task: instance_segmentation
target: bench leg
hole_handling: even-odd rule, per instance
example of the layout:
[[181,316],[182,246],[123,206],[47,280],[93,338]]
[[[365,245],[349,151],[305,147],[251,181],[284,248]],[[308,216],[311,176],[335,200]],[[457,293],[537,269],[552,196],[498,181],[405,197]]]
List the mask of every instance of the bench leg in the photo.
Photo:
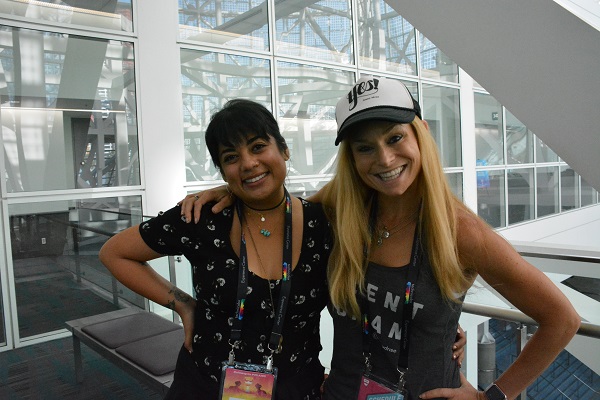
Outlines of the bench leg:
[[75,372],[76,382],[80,384],[83,380],[82,361],[81,346],[79,338],[74,335],[72,336],[73,340],[74,360]]

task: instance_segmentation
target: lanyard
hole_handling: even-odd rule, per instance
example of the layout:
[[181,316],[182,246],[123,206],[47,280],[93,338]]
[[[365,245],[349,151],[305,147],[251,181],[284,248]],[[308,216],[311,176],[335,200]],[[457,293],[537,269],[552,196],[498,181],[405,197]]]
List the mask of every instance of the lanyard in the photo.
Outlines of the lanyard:
[[[421,236],[420,233],[420,221],[418,221],[413,240],[410,264],[405,268],[408,268],[408,277],[405,290],[401,326],[401,341],[398,362],[398,371],[403,375],[402,371],[408,370],[408,363],[410,336],[410,329],[412,321],[415,287],[419,272],[418,264],[420,257]],[[363,353],[366,357],[367,369],[371,367],[369,359],[372,337],[370,324],[368,320],[368,302],[365,297],[361,297],[361,307],[363,310]],[[377,211],[377,205],[376,196],[374,196],[372,203],[369,221],[369,225],[372,232],[375,228],[375,224]]]
[[[273,326],[269,343],[269,348],[273,354],[279,348],[282,337],[283,325],[291,288],[292,248],[291,249],[292,237],[292,211],[291,198],[287,190],[284,187],[285,195],[285,210],[283,248],[282,279],[282,285],[278,302],[278,307]],[[236,206],[241,228],[240,259],[240,265],[238,271],[238,284],[236,310],[235,317],[232,324],[230,344],[240,341],[243,323],[245,302],[247,293],[249,271],[248,266],[246,243],[245,236],[243,230],[243,220],[242,201],[236,200]]]

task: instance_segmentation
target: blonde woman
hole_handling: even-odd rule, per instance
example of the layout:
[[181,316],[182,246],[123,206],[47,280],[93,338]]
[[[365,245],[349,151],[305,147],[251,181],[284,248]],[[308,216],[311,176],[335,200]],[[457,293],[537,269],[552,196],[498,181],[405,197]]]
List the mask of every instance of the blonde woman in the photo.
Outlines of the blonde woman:
[[[387,393],[408,399],[513,399],[542,373],[576,333],[581,320],[568,300],[546,276],[527,262],[500,236],[453,195],[446,181],[435,143],[421,114],[419,105],[401,82],[390,79],[367,77],[359,80],[339,102],[336,111],[338,130],[336,143],[340,145],[336,175],[321,194],[324,205],[329,206],[335,240],[329,262],[328,275],[334,325],[334,349],[331,372],[324,386],[324,399],[364,399],[370,395]],[[537,321],[539,327],[514,363],[486,391],[477,391],[461,375],[457,364],[449,361],[464,294],[478,274],[516,307]]]

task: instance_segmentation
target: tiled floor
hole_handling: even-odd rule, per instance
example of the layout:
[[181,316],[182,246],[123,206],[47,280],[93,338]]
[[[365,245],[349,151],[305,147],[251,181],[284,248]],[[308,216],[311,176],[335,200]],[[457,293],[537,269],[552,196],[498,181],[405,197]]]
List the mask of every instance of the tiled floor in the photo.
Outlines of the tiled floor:
[[77,383],[74,375],[72,338],[64,338],[0,353],[0,400],[19,400],[23,399],[40,400],[99,400],[104,399],[135,400],[159,400],[161,396],[138,382],[123,371],[82,345],[83,369],[84,379],[82,383]]

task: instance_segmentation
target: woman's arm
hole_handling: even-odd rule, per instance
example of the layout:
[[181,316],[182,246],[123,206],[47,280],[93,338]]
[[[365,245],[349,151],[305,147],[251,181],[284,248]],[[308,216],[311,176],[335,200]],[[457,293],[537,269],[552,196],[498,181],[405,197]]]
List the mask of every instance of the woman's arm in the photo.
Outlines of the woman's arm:
[[[187,223],[191,222],[193,217],[194,223],[198,223],[200,219],[201,210],[204,205],[215,200],[216,204],[211,209],[212,213],[217,213],[230,206],[234,203],[235,197],[228,189],[228,185],[222,185],[220,186],[191,194],[189,194],[182,200],[178,203],[181,207],[181,215],[185,217]],[[329,183],[305,200],[315,203],[321,203],[324,191],[329,184]]]
[[[473,268],[491,286],[514,306],[537,322],[540,326],[530,339],[516,360],[495,382],[509,399],[514,399],[525,389],[546,369],[569,342],[578,330],[581,319],[567,298],[547,276],[522,258],[510,244],[478,218],[471,215],[463,215],[459,220],[458,242],[460,258],[469,267]],[[468,383],[459,389],[437,389],[423,394],[422,398],[447,397],[454,399],[474,399],[483,394],[474,392],[473,388]]]
[[[473,222],[461,223],[460,232],[466,232],[460,242],[460,252],[468,255],[469,259],[476,260],[473,265],[482,278],[514,306],[537,322],[539,327],[515,361],[496,382],[509,398],[514,398],[528,386],[547,368],[570,341],[579,328],[581,319],[568,299],[546,275],[522,258],[514,248],[502,237],[478,219],[471,217]],[[468,245],[475,240],[476,246]]]
[[182,291],[160,275],[151,267],[146,262],[163,256],[150,248],[141,237],[138,225],[127,229],[110,238],[103,246],[99,253],[99,259],[114,276],[121,283],[133,291],[157,303],[176,311],[180,316],[184,325],[185,337],[185,346],[191,353],[193,333],[195,300],[186,293]]

